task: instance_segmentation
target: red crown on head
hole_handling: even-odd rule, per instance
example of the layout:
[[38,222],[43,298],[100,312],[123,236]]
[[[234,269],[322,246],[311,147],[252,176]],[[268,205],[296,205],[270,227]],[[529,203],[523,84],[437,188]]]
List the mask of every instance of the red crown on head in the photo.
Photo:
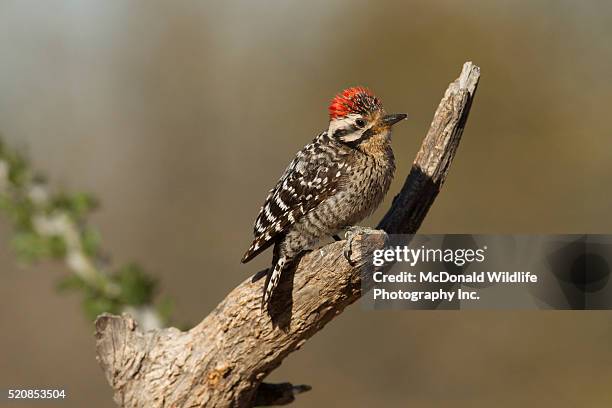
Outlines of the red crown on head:
[[350,114],[366,114],[376,110],[382,109],[382,105],[378,98],[373,95],[371,91],[363,87],[352,87],[346,89],[341,93],[334,97],[329,107],[330,120],[344,117]]

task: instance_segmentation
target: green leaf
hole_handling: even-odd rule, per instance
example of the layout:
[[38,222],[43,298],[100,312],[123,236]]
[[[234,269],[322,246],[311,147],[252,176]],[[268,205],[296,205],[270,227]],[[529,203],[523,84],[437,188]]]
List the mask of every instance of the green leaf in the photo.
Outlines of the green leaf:
[[168,297],[163,297],[159,302],[156,307],[158,313],[163,322],[169,322],[175,306],[173,300]]
[[99,252],[101,238],[99,232],[95,229],[90,227],[86,227],[81,234],[82,246],[85,253],[89,256],[94,256]]
[[79,276],[75,275],[68,275],[68,276],[61,278],[56,285],[56,289],[60,292],[65,292],[69,291],[82,290],[86,289],[86,284]]
[[43,237],[32,231],[19,231],[13,238],[11,243],[20,260],[28,262],[33,262],[45,257],[62,258],[65,254],[66,249],[63,239],[59,237]]
[[119,284],[121,291],[119,298],[122,303],[129,305],[140,305],[152,302],[153,296],[157,286],[157,281],[153,278],[149,276],[136,264],[129,264],[119,270],[114,277],[117,283]]
[[9,166],[9,171],[8,178],[11,184],[17,187],[23,186],[27,182],[29,177],[28,168],[28,164],[24,157],[16,153],[5,151],[5,158]]
[[34,208],[30,200],[26,198],[17,197],[12,199],[9,195],[0,195],[0,210],[4,211],[18,229],[31,229],[31,225]]
[[90,212],[97,208],[98,204],[97,200],[91,195],[79,192],[71,195],[61,192],[63,193],[57,193],[53,195],[50,206],[48,210],[49,212],[61,210],[67,212],[73,219],[78,220],[83,218]]
[[80,192],[77,192],[70,197],[71,204],[72,210],[76,213],[78,217],[83,217],[88,213],[94,210],[98,207],[98,202],[96,198],[89,194]]
[[48,252],[46,255],[56,259],[64,258],[66,253],[66,246],[64,241],[62,237],[57,236],[53,236],[45,238],[46,243]]
[[113,300],[102,297],[86,297],[83,301],[82,305],[87,316],[90,320],[94,320],[99,315],[106,312],[116,314],[120,312],[120,306]]

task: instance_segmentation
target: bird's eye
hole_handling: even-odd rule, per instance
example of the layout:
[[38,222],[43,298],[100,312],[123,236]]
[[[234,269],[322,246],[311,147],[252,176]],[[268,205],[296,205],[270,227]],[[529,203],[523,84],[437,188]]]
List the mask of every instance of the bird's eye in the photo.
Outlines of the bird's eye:
[[365,121],[362,119],[358,119],[355,121],[355,125],[360,128],[363,128],[365,125]]

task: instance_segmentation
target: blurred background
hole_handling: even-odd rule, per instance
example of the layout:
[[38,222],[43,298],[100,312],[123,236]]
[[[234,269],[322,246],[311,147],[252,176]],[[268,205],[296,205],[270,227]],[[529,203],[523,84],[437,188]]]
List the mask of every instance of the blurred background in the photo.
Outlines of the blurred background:
[[[393,141],[399,169],[387,200],[367,224],[375,224],[401,186],[444,90],[458,75],[464,61],[471,60],[482,68],[482,78],[460,149],[449,177],[420,232],[432,233],[611,233],[612,136],[608,120],[612,90],[612,3],[600,1],[282,1],[59,1],[0,0],[0,132],[10,146],[20,149],[59,189],[93,191],[103,204],[92,221],[101,229],[105,248],[116,262],[138,261],[160,279],[163,294],[175,299],[175,319],[196,324],[238,283],[270,262],[268,252],[246,266],[238,262],[251,240],[252,223],[266,195],[296,151],[327,126],[327,105],[335,93],[350,85],[366,85],[378,94],[389,111],[409,112],[410,119],[397,127]],[[610,312],[366,312],[355,304],[273,372],[271,380],[311,384],[314,390],[301,396],[293,406],[371,407],[510,406],[604,407],[612,404],[612,321]],[[6,219],[0,217],[0,388],[60,387],[70,396],[60,407],[110,407],[112,392],[95,360],[92,324],[84,318],[76,295],[60,296],[53,288],[66,269],[52,263],[21,267],[9,247],[11,229]]]

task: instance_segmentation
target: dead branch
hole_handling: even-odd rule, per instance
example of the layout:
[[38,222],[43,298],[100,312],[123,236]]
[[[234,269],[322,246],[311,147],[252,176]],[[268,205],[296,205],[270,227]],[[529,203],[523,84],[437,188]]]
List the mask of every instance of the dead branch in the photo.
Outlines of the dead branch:
[[256,405],[281,405],[293,401],[295,394],[309,390],[308,386],[295,386],[289,383],[275,384],[262,383],[263,379],[289,355],[361,296],[361,267],[369,262],[374,250],[385,247],[386,233],[412,234],[417,231],[444,182],[460,141],[480,75],[480,69],[470,62],[464,64],[460,77],[449,86],[435,113],[433,121],[402,190],[395,198],[391,207],[378,226],[381,231],[357,235],[353,242],[352,266],[343,256],[344,242],[335,242],[307,254],[302,258],[294,271],[284,274],[271,306],[271,316],[259,312],[263,280],[247,279],[237,287],[197,326],[185,333],[173,328],[143,332],[129,316],[101,315],[96,322],[97,358],[115,392],[114,400],[122,407],[250,407]]

